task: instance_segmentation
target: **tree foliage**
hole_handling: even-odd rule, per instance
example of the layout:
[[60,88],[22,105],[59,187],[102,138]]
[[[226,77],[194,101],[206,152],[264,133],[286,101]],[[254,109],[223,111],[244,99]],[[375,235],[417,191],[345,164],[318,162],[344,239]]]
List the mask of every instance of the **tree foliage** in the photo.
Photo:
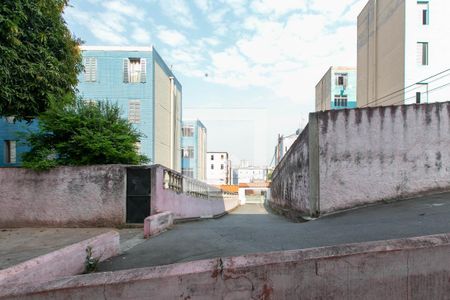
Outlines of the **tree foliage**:
[[73,38],[62,16],[63,10],[67,5],[67,0],[2,0],[0,4],[0,116],[15,116],[17,120],[30,120],[46,110],[53,103],[66,103],[72,101],[77,83],[77,75],[82,69],[80,52],[78,48],[79,41]]
[[23,155],[23,166],[38,170],[43,170],[60,165],[84,165],[107,164],[139,164],[148,162],[148,158],[138,153],[136,146],[142,136],[128,121],[120,117],[120,110],[118,105],[107,102],[92,103],[79,99],[73,105],[59,106],[53,106],[46,112],[41,114],[39,120],[39,129],[35,131],[30,131],[24,136],[32,150]]

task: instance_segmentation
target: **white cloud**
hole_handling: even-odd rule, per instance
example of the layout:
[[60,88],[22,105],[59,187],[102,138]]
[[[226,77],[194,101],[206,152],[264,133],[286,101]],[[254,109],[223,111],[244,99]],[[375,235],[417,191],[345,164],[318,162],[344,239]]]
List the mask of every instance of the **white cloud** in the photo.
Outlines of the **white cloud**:
[[164,27],[159,27],[158,34],[157,34],[159,39],[163,42],[173,47],[175,46],[179,46],[187,43],[187,40],[185,36],[181,33],[175,30],[168,29]]
[[151,42],[151,37],[150,33],[136,23],[134,23],[133,26],[134,27],[131,37],[137,44],[150,44]]
[[126,2],[122,0],[113,0],[115,1],[110,1],[104,2],[102,3],[105,8],[110,11],[118,13],[122,15],[126,16],[140,20],[143,20],[145,16],[145,11],[129,2],[130,1]]
[[207,12],[211,7],[211,1],[209,0],[194,0],[195,5],[203,12]]
[[[251,5],[251,6],[255,12],[266,15],[273,14],[276,16],[281,16],[289,12],[292,12],[300,10],[306,11],[307,7],[307,0],[281,0],[283,1],[277,0],[254,0]],[[340,3],[340,1],[333,1],[327,0],[329,3],[334,2]]]
[[192,14],[187,2],[184,0],[160,0],[160,5],[163,12],[171,21],[180,25],[186,28],[196,28],[195,23],[194,23]]

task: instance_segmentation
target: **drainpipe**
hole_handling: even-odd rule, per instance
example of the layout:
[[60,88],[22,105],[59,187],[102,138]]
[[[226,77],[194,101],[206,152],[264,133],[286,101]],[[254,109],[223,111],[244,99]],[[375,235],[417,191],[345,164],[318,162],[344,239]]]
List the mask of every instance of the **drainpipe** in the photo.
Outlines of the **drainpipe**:
[[174,163],[174,158],[175,152],[176,152],[174,148],[175,146],[175,138],[174,127],[175,123],[174,104],[174,78],[175,77],[171,76],[169,77],[170,81],[170,142],[171,152],[170,159],[170,163],[171,169],[175,170]]

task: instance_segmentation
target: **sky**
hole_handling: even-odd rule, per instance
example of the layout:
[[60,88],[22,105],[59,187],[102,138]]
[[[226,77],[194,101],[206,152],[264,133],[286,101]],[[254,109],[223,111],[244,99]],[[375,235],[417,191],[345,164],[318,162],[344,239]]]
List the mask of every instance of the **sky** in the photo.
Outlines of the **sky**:
[[243,159],[255,165],[268,165],[272,160],[278,134],[289,135],[306,125],[309,112],[314,111],[315,86],[330,66],[356,66],[356,26],[357,16],[368,0],[137,0],[70,0],[70,7],[66,8],[64,15],[70,30],[87,45],[103,45],[154,46],[165,62],[170,66],[183,87],[183,119],[200,119],[208,129],[208,151],[228,151],[235,166]]

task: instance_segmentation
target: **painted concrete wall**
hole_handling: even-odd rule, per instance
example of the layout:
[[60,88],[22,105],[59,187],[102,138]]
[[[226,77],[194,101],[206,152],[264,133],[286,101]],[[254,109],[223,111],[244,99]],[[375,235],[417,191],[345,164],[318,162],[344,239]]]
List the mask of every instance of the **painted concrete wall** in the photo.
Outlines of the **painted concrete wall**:
[[309,147],[309,126],[307,125],[299,137],[290,148],[279,164],[277,166],[272,175],[271,192],[271,197],[269,203],[272,207],[278,210],[281,209],[287,211],[296,211],[303,215],[311,215],[309,203],[310,193]]
[[271,205],[287,209],[291,209],[302,214],[316,216],[385,200],[406,198],[420,194],[450,190],[450,102],[429,104],[396,106],[346,110],[334,110],[310,114],[310,121],[308,126],[275,170],[273,176]]
[[432,104],[383,107],[339,112],[325,112],[319,114],[320,174],[320,211],[325,213],[385,199],[405,198],[416,194],[450,189],[450,102]]
[[433,236],[327,247],[249,255],[245,256],[213,259],[171,265],[78,276],[57,280],[44,284],[32,284],[0,289],[0,299],[108,299],[249,299],[428,299],[447,299],[450,292],[448,280],[450,276],[450,234]]
[[62,167],[43,172],[36,172],[28,169],[16,168],[0,168],[0,228],[27,226],[34,227],[41,226],[62,227],[73,226],[79,227],[94,226],[113,226],[125,223],[126,171],[125,167],[108,165],[104,166]]
[[239,199],[237,195],[236,196],[224,197],[212,199],[199,198],[183,193],[178,193],[170,189],[164,189],[164,168],[160,166],[153,166],[152,169],[151,214],[157,214],[163,212],[169,211],[173,213],[175,219],[206,217],[210,217],[222,214],[239,206]]
[[[18,133],[26,132],[29,130],[33,131],[37,129],[38,124],[35,120],[29,124],[26,122],[20,122],[12,123],[8,122],[5,118],[0,118],[0,167],[9,167],[20,166],[22,161],[21,156],[25,152],[29,151],[29,147],[25,143]],[[6,163],[6,157],[5,142],[8,140],[16,141],[16,163]]]
[[401,90],[404,86],[405,70],[405,0],[370,0],[358,17],[357,58],[357,97],[358,107],[369,106],[377,106],[381,105],[385,106],[403,103],[404,94],[400,92],[388,97],[384,97],[391,93]]

